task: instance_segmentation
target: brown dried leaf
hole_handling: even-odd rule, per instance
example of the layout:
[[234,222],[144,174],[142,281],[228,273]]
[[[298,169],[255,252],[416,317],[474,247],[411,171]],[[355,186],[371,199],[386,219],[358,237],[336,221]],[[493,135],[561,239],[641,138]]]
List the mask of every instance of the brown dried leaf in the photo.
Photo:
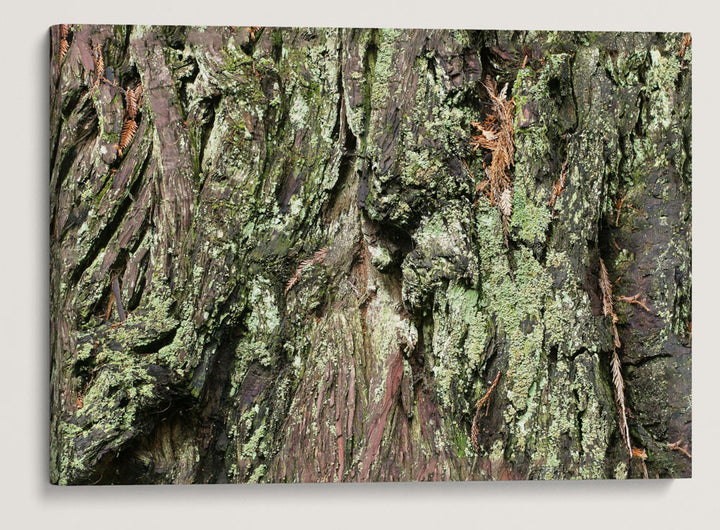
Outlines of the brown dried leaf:
[[563,192],[566,184],[567,170],[568,161],[566,159],[562,166],[560,174],[558,180],[553,187],[548,205],[552,208],[554,213],[555,204],[558,196]]
[[637,457],[644,461],[648,458],[647,452],[644,448],[632,447],[632,455],[633,457]]

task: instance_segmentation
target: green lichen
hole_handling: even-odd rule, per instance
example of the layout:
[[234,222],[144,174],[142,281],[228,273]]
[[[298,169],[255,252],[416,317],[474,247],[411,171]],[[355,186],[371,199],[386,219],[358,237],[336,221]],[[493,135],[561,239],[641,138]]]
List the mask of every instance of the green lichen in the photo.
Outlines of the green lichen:
[[474,413],[474,394],[479,382],[479,373],[485,359],[485,347],[488,339],[487,332],[487,316],[478,306],[478,292],[458,285],[451,285],[446,292],[441,291],[436,294],[435,307],[433,314],[435,325],[432,340],[432,363],[431,368],[434,378],[436,394],[440,402],[453,417],[468,416]]
[[532,243],[544,241],[546,235],[546,231],[551,221],[551,215],[548,207],[544,204],[538,205],[533,201],[527,197],[525,186],[523,182],[519,182],[516,186],[513,192],[511,226],[514,235],[520,239]]

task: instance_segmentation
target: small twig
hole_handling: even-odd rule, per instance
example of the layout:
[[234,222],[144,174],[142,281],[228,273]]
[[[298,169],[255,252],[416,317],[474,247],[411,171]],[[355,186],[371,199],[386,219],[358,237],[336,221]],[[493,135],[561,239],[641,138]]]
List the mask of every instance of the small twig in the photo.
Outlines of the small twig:
[[464,165],[468,173],[473,181],[474,183],[475,179],[474,175],[472,172],[467,162],[463,159],[462,162]]
[[476,402],[476,412],[473,421],[471,431],[471,440],[476,451],[479,451],[479,447],[478,438],[480,433],[478,427],[482,406],[486,406],[485,415],[487,417],[489,410],[489,404],[490,398],[497,385],[502,372],[499,370],[492,384],[483,396]]
[[626,196],[624,196],[620,199],[619,199],[616,205],[617,211],[615,223],[615,226],[618,227],[619,225],[619,219],[621,212],[622,206],[625,200]]
[[350,286],[358,299],[359,298],[361,297],[361,294],[355,285],[348,279],[346,279],[347,282]]
[[642,295],[639,291],[638,293],[630,297],[626,296],[619,296],[617,301],[627,302],[625,303],[635,304],[640,306],[648,312],[651,313],[651,311],[646,304],[646,299],[641,300],[638,298]]
[[691,453],[689,453],[685,447],[680,445],[683,440],[681,439],[673,443],[667,445],[670,450],[676,450],[681,452],[687,456],[688,458],[692,459],[692,457]]
[[489,200],[490,196],[490,189],[489,191],[490,179],[486,179],[476,185],[476,192],[478,192],[483,193]]
[[110,318],[111,313],[114,300],[114,295],[111,291],[108,303],[107,310],[105,316],[105,321],[108,322]]

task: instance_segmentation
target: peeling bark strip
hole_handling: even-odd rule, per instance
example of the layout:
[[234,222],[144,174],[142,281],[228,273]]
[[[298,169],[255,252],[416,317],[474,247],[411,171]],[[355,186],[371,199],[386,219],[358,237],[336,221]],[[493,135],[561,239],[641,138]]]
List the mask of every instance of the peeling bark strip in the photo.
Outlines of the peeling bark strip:
[[115,300],[116,306],[118,312],[118,316],[121,322],[125,321],[126,315],[123,304],[122,303],[121,294],[117,277],[114,277],[112,281],[112,292]]
[[[51,27],[50,211],[51,311],[51,478],[58,484],[274,482],[682,477],[691,475],[691,39],[689,34],[307,28],[111,26],[76,25]],[[109,320],[113,299],[120,318]]]

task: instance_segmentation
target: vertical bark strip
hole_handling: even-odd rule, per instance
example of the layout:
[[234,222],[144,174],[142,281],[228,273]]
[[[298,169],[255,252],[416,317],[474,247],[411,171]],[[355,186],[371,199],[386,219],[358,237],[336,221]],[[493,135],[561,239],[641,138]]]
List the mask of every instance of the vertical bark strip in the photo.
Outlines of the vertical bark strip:
[[[682,34],[504,31],[62,25],[51,28],[50,204],[51,358],[51,481],[61,484],[447,480],[684,477],[691,475],[691,40]],[[501,175],[493,135],[508,131]],[[622,412],[615,406],[618,381],[623,382]],[[113,298],[121,312],[107,311]]]

